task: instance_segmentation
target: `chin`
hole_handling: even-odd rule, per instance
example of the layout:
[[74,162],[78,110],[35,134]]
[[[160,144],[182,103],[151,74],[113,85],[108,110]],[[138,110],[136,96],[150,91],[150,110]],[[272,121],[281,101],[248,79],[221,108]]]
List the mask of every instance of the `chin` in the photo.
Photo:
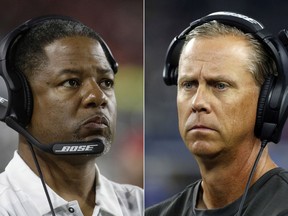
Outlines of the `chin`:
[[110,151],[111,146],[111,142],[103,142],[104,144],[104,151],[100,154],[97,155],[98,157],[106,154]]
[[[90,154],[90,155],[94,156],[99,157],[108,153],[109,152],[112,145],[112,140],[110,139],[105,138],[105,137],[98,136],[94,136],[92,137],[88,137],[84,140],[86,141],[93,142],[93,141],[98,142],[100,142],[104,145],[104,149],[102,153],[96,154]],[[89,156],[89,154],[87,155]]]
[[195,141],[197,142],[189,143],[186,145],[190,152],[195,156],[199,158],[208,159],[213,159],[217,157],[220,153],[219,149],[215,148],[215,143],[211,143],[204,141]]

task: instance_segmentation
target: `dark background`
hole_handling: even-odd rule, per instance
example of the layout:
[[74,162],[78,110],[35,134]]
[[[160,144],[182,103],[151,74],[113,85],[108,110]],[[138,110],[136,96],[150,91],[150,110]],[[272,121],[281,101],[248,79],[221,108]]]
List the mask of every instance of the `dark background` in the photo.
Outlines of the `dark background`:
[[[118,103],[118,121],[116,138],[110,152],[106,155],[98,159],[97,163],[100,167],[101,172],[109,178],[122,183],[131,183],[143,187],[143,4],[142,0],[103,0],[105,1],[88,0],[0,0],[0,38],[17,26],[23,22],[34,17],[39,16],[54,14],[70,16],[78,20],[91,27],[102,36],[107,43],[119,64],[119,71],[116,76],[116,95]],[[14,150],[17,148],[18,138],[17,133],[8,128],[3,122],[0,122],[0,171],[3,171],[8,162],[12,158]]]
[[[271,32],[277,34],[277,32],[284,28],[288,28],[288,1],[282,0],[207,0],[196,1],[192,0],[146,0],[145,3],[145,184],[146,206],[149,206],[183,190],[185,186],[200,178],[198,166],[190,153],[189,153],[181,139],[178,130],[178,123],[176,107],[176,86],[170,87],[166,86],[162,80],[162,72],[166,51],[172,39],[187,27],[191,21],[202,17],[212,12],[219,11],[231,11],[245,14],[263,23],[266,28]],[[287,157],[288,151],[288,129],[286,125],[280,143],[276,145],[272,143],[269,146],[272,157],[278,165],[288,169],[288,161]]]

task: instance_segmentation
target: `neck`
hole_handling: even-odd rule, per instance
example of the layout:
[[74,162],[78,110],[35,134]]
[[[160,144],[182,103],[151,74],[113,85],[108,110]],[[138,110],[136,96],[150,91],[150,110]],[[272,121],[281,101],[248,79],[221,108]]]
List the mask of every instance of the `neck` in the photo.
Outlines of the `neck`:
[[[205,161],[198,158],[197,157],[197,161],[199,165],[202,178],[202,194],[198,195],[198,200],[197,207],[204,209],[221,208],[231,203],[240,197],[243,193],[246,185],[253,165],[256,159],[258,153],[260,149],[260,144],[255,144],[252,148],[245,152],[240,150],[236,153],[234,157],[230,157],[226,154],[223,158],[224,160],[218,158],[208,162],[206,158]],[[271,159],[268,153],[268,148],[264,149],[264,150],[252,179],[251,184],[252,185],[262,176],[267,172],[272,169],[276,167],[276,165]],[[231,155],[231,151],[229,154]]]
[[[64,199],[68,201],[76,200],[79,202],[80,208],[87,208],[87,206],[95,206],[95,183],[96,171],[95,162],[96,158],[91,156],[59,156],[45,153],[38,149],[34,147],[35,152],[46,183],[52,190]],[[34,161],[32,155],[29,145],[24,139],[20,137],[20,141],[18,150],[19,154],[26,163],[32,170],[35,174],[39,175]]]

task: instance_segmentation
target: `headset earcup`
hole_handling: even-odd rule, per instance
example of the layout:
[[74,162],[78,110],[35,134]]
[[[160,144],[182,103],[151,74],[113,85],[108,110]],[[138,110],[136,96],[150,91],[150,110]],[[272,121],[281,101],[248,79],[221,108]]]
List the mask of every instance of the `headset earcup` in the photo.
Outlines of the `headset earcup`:
[[3,77],[0,74],[0,121],[5,121],[5,119],[9,113],[10,111],[11,106],[10,97],[9,98],[10,94],[9,87],[7,85]]
[[[14,107],[18,107],[20,109],[16,110],[15,110],[17,117],[19,121],[23,126],[27,126],[29,123],[31,119],[33,108],[33,98],[31,90],[28,82],[25,76],[20,72],[16,72],[19,78],[21,85],[21,90],[19,91],[23,92],[23,95],[17,95],[16,98],[16,99],[17,101],[14,100]],[[17,98],[18,96],[22,97],[24,98]],[[23,104],[18,104],[20,102]]]
[[271,90],[272,85],[274,81],[274,75],[269,75],[271,76],[267,77],[262,85],[261,90],[259,96],[257,110],[255,127],[254,132],[257,137],[261,139],[262,130],[264,122],[265,110],[266,105],[267,107],[267,102],[269,94],[269,93]]

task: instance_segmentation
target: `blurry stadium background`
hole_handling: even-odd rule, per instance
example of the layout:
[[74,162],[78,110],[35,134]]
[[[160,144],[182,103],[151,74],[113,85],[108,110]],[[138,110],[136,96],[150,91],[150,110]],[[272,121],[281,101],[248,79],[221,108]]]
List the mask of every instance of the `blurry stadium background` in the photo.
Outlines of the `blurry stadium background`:
[[[116,139],[109,153],[96,161],[99,166],[102,173],[109,178],[122,183],[130,183],[143,187],[143,4],[142,0],[107,0],[103,1],[85,0],[78,1],[72,0],[7,0],[1,0],[0,15],[0,38],[23,22],[34,17],[51,14],[71,16],[96,30],[104,39],[107,43],[119,64],[119,71],[116,76],[116,95],[118,103],[118,118]],[[0,173],[4,170],[8,162],[12,157],[18,142],[18,134],[8,127],[2,122],[0,122]]]
[[[282,0],[203,0],[146,0],[145,3],[145,182],[146,206],[149,206],[183,190],[185,186],[200,178],[198,166],[180,138],[178,130],[178,124],[176,108],[176,86],[170,87],[166,86],[162,80],[162,72],[166,51],[172,39],[187,27],[191,21],[202,17],[212,12],[226,10],[245,14],[261,21],[268,30],[276,34],[283,28],[288,28],[288,1]],[[288,128],[286,125],[282,135],[282,141],[278,145],[270,144],[269,146],[272,157],[278,165],[288,169]]]

